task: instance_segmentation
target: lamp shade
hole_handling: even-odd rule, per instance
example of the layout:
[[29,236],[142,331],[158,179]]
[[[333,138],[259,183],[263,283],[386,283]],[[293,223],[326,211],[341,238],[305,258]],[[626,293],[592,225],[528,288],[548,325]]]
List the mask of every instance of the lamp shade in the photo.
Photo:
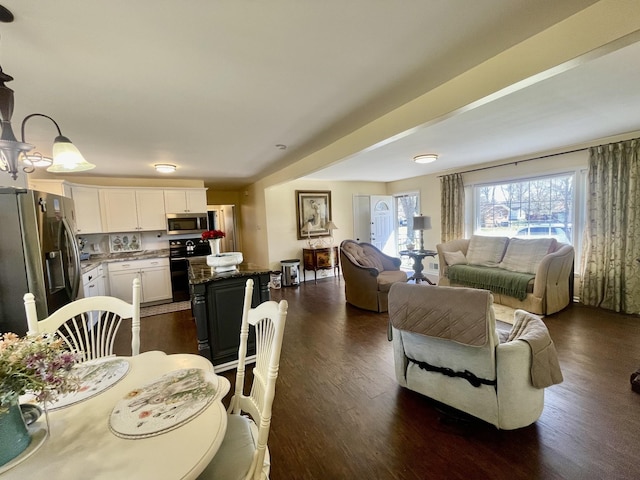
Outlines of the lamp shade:
[[326,229],[330,231],[332,231],[338,229],[338,227],[330,220],[325,226]]
[[52,153],[53,151],[53,164],[46,170],[53,173],[87,171],[95,168],[95,165],[87,162],[77,148],[71,142],[68,138],[60,135],[55,138]]
[[431,220],[429,216],[424,216],[420,215],[422,216],[417,216],[413,217],[413,230],[426,230],[431,229]]
[[425,217],[421,215],[418,217],[413,217],[413,229],[416,230],[431,230],[431,217]]

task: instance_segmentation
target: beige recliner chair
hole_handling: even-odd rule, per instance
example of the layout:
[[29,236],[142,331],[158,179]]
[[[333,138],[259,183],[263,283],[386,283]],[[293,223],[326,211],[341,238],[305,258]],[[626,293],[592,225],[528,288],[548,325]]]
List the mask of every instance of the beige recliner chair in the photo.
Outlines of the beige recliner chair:
[[389,292],[389,309],[396,375],[400,385],[483,420],[501,429],[514,429],[527,426],[536,421],[542,413],[544,402],[544,387],[563,381],[554,345],[542,320],[538,317],[522,310],[516,311],[514,324],[510,332],[502,332],[502,342],[496,326],[491,293],[487,290],[407,284],[394,284]]
[[369,243],[361,243],[351,240],[344,240],[340,246],[340,259],[345,285],[346,302],[363,309],[379,312],[386,312],[388,308],[388,293],[391,285],[397,282],[407,282],[407,276],[405,272],[400,270],[401,259],[388,256]]

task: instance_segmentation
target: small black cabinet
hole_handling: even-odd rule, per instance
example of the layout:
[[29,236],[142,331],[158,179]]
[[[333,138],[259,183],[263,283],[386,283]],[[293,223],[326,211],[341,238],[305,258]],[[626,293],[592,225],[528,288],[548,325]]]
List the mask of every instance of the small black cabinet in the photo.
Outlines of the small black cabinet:
[[[191,291],[193,311],[196,323],[199,354],[209,359],[214,364],[216,372],[234,368],[237,360],[244,294],[247,279],[252,278],[254,282],[252,298],[252,308],[270,299],[268,284],[270,271],[240,271],[230,273],[216,274],[197,279],[192,278]],[[250,328],[248,351],[249,356],[255,354],[255,337],[252,326]]]

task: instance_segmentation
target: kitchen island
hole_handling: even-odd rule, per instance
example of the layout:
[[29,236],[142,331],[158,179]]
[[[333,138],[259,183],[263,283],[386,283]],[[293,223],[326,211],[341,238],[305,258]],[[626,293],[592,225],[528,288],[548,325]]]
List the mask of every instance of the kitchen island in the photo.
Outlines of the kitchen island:
[[[196,323],[198,347],[199,354],[209,359],[213,364],[216,372],[232,369],[236,367],[245,288],[247,279],[252,278],[254,282],[252,308],[270,299],[269,287],[270,273],[269,269],[250,264],[240,264],[237,270],[217,274],[206,262],[206,257],[189,259],[189,276],[193,313]],[[250,355],[255,355],[255,337],[250,326],[248,349]]]

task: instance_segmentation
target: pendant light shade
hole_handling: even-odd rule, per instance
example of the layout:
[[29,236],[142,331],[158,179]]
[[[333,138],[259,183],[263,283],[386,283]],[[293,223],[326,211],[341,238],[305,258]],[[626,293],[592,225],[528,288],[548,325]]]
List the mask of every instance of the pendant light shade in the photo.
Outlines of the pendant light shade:
[[71,142],[67,137],[60,135],[55,138],[53,148],[53,164],[46,170],[53,173],[76,172],[90,170],[96,166],[86,161],[78,149]]

